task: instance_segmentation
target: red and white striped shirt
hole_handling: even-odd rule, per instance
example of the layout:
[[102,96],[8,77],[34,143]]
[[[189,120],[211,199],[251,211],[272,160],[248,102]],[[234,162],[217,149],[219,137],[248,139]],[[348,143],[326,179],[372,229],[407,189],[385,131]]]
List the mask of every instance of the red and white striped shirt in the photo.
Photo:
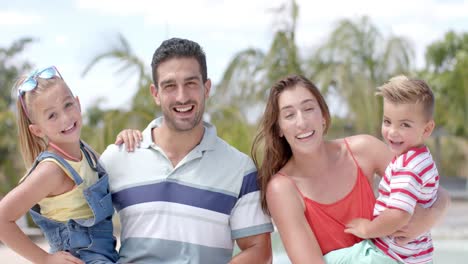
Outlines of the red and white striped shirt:
[[[439,183],[439,175],[435,164],[428,148],[424,146],[417,148],[412,148],[405,153],[393,159],[393,160],[386,169],[385,174],[379,185],[379,194],[374,209],[374,217],[378,217],[386,208],[403,210],[413,215],[416,204],[420,204],[424,208],[431,207],[437,198],[437,191]],[[377,247],[390,256],[405,263],[428,263],[432,261],[433,255],[433,248],[432,241],[429,231],[404,246],[398,246],[392,237],[385,237],[373,239],[373,241]]]

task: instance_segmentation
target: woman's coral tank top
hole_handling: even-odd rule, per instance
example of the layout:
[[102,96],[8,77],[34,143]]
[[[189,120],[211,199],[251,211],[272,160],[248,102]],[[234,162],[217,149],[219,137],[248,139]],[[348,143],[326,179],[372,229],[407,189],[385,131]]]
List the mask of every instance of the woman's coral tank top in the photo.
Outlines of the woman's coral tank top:
[[[345,138],[345,144],[355,163],[357,168],[357,178],[353,188],[345,197],[331,204],[322,204],[314,201],[304,196],[296,186],[304,201],[305,209],[304,213],[309,225],[313,231],[316,238],[324,255],[333,250],[349,247],[363,240],[351,234],[344,233],[345,225],[354,218],[361,218],[372,219],[374,205],[376,200],[372,189],[367,179],[353,155]],[[278,173],[281,175],[291,179],[284,174]]]

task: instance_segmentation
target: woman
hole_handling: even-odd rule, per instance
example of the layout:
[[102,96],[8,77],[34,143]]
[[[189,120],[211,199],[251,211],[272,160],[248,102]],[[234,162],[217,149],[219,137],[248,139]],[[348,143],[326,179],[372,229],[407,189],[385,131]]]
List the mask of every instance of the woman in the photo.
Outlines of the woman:
[[[376,138],[368,135],[358,135],[343,139],[325,140],[324,137],[330,125],[330,116],[327,104],[315,85],[302,76],[293,75],[280,80],[271,89],[261,125],[252,147],[252,155],[259,170],[258,175],[263,209],[272,216],[290,260],[294,263],[323,263],[323,255],[333,250],[351,246],[361,240],[357,237],[344,233],[345,226],[351,219],[358,218],[371,219],[375,200],[372,188],[375,174],[382,175],[392,156],[386,145]],[[427,230],[443,215],[449,199],[443,190],[438,201],[430,210],[418,209],[409,227],[396,233],[396,237],[414,237]],[[263,157],[263,163],[259,164],[259,156]],[[401,238],[402,244],[407,240]]]

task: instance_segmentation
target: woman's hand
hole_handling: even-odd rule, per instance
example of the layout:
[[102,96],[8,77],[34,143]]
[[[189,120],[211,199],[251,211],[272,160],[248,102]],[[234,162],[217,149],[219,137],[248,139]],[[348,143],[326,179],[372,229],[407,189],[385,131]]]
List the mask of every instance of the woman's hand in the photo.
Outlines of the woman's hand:
[[416,205],[414,213],[408,224],[393,234],[395,241],[401,246],[402,246],[415,239],[419,236],[427,231],[431,228],[427,220],[430,216],[429,212],[419,205]]
[[133,152],[135,148],[140,146],[140,142],[142,141],[143,137],[141,131],[132,129],[126,129],[124,130],[123,130],[117,135],[116,140],[114,144],[118,145],[125,144],[126,148],[128,152]]
[[429,231],[432,227],[444,217],[448,209],[450,202],[450,198],[448,192],[444,188],[440,187],[438,189],[438,197],[435,203],[429,208],[424,208],[418,205],[416,206],[412,217],[408,224],[396,232],[392,235],[395,239],[396,242],[400,245],[405,245],[410,241],[418,237],[422,234]]

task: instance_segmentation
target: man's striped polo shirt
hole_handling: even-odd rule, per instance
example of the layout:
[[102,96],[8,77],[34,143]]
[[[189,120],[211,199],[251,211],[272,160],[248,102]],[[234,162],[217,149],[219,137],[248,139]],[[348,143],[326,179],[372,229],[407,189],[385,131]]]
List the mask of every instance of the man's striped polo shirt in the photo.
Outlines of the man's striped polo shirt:
[[204,123],[205,131],[202,141],[174,167],[161,148],[152,142],[151,129],[162,124],[163,118],[158,118],[149,124],[143,132],[143,140],[135,152],[128,153],[123,146],[110,145],[102,155],[101,160],[109,175],[109,181],[114,205],[119,214],[122,228],[120,255],[120,263],[227,263],[231,258],[235,239],[274,231],[269,217],[263,213],[260,203],[258,186],[256,180],[256,169],[251,159],[216,136],[216,128],[208,123]]

